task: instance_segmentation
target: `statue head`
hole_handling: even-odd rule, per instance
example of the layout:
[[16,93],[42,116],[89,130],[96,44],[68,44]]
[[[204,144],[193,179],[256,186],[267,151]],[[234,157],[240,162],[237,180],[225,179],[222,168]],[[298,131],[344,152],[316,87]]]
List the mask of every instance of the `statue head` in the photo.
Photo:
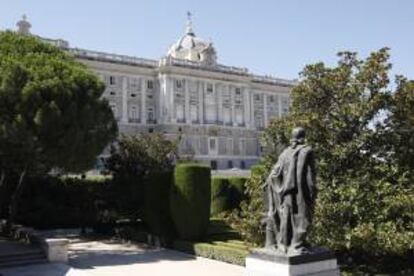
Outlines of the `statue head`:
[[292,134],[291,140],[292,144],[296,145],[297,144],[303,144],[305,142],[305,138],[306,134],[305,129],[301,127],[297,127],[293,129]]

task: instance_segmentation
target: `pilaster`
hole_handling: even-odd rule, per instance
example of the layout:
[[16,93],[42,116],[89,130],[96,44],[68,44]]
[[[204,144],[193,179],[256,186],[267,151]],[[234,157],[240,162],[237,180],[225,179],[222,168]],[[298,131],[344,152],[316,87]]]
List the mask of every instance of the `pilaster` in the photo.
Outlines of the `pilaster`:
[[146,106],[146,98],[147,94],[146,83],[147,82],[144,78],[141,82],[141,124],[145,124],[144,125],[148,122],[146,122],[147,117]]
[[121,93],[122,101],[122,113],[121,122],[123,123],[127,123],[128,121],[128,84],[128,80],[126,76],[125,76],[123,77],[122,78],[122,95]]

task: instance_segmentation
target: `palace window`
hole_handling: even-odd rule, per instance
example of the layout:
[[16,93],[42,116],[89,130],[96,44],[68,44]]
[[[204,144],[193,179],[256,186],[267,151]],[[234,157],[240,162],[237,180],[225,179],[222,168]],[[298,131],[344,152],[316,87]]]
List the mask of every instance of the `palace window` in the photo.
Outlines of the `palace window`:
[[207,84],[207,90],[206,88],[207,92],[208,92],[212,93],[213,91],[213,85],[210,83]]
[[139,118],[139,113],[138,106],[136,105],[131,105],[129,111],[129,118],[135,120]]
[[216,160],[212,160],[210,163],[210,166],[212,170],[216,170],[217,168],[217,161]]
[[152,80],[148,80],[147,83],[147,89],[152,90],[153,89],[153,85],[154,85]]
[[116,94],[116,92],[115,91],[111,91],[108,93],[112,96],[115,96]]
[[110,85],[115,85],[116,84],[116,80],[115,76],[111,76],[110,75],[109,80]]
[[236,88],[235,91],[236,95],[240,95],[241,93],[241,89],[240,88]]
[[175,84],[176,82],[176,88],[178,89],[182,89],[184,85],[184,80],[176,80]]

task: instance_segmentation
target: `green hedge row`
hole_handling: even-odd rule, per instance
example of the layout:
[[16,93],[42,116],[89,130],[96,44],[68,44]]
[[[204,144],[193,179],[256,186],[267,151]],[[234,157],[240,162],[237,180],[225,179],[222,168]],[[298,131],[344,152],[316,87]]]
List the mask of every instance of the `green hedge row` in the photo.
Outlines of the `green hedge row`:
[[18,210],[17,221],[22,224],[37,228],[56,228],[79,227],[88,227],[95,226],[100,220],[102,215],[100,211],[101,207],[100,205],[103,199],[108,186],[108,181],[103,179],[96,179],[92,180],[72,178],[62,178],[44,177],[42,178],[28,178],[26,188],[23,193]]
[[172,218],[179,237],[185,240],[196,240],[204,236],[208,228],[210,215],[211,189],[210,183],[211,179],[210,167],[198,164],[178,164],[175,169],[174,176],[174,184],[170,196],[170,203]]
[[245,199],[244,192],[244,185],[248,178],[242,177],[213,177],[211,181],[211,215],[215,216],[216,215],[225,211],[230,211],[234,209],[239,207],[241,200]]
[[243,244],[237,243],[227,243],[223,242],[215,243],[216,242],[210,243],[201,242],[199,243],[194,243],[187,241],[183,241],[179,240],[174,242],[173,247],[176,250],[195,255],[207,258],[214,259],[225,262],[243,266],[245,265],[245,259],[248,253],[247,248]]

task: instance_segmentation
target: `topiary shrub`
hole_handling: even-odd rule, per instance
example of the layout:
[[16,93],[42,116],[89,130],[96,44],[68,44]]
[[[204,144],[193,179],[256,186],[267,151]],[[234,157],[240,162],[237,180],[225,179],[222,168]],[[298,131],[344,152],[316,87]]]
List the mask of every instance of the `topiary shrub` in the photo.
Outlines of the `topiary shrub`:
[[179,237],[186,240],[195,240],[203,237],[207,230],[209,222],[210,212],[211,190],[210,183],[211,179],[210,168],[199,164],[180,164],[176,166],[174,174],[174,184],[171,191],[170,198],[170,203],[172,218]]
[[213,177],[211,183],[211,187],[212,191],[211,198],[211,215],[215,216],[225,211],[229,211],[239,207],[240,203],[244,198],[244,185],[247,179],[243,177]]
[[149,232],[162,238],[169,239],[173,237],[175,233],[175,231],[171,216],[170,207],[170,195],[173,178],[173,171],[169,171],[165,172],[160,172],[149,175],[146,180],[144,186],[145,193],[144,200],[144,220],[148,227]]

